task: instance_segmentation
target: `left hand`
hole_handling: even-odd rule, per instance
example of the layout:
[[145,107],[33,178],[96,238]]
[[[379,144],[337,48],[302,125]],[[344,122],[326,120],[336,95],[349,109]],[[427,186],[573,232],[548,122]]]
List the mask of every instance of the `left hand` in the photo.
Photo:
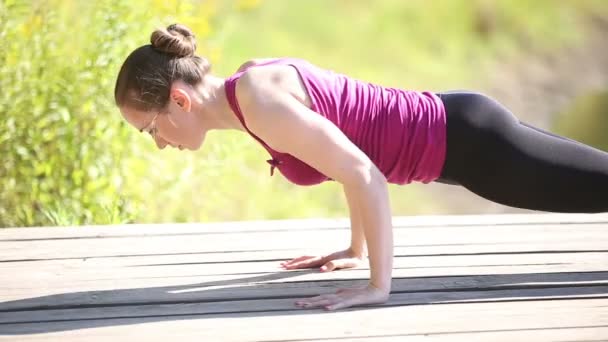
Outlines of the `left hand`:
[[357,253],[351,248],[348,249],[340,251],[324,256],[303,256],[287,261],[281,263],[281,267],[287,270],[320,267],[320,272],[329,272],[340,269],[359,267],[367,257],[362,253]]
[[357,305],[374,304],[384,303],[389,299],[390,289],[386,290],[377,288],[370,284],[367,286],[362,288],[340,289],[334,294],[325,294],[314,297],[299,300],[295,302],[295,306],[302,308],[313,308],[322,307],[326,310],[334,310],[346,308]]

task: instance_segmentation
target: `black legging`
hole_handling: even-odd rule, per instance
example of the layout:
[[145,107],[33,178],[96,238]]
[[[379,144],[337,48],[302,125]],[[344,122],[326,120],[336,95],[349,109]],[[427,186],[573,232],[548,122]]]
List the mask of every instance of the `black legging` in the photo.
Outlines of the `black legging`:
[[445,164],[439,182],[461,185],[479,196],[501,204],[513,207],[550,212],[589,213],[608,212],[608,153],[567,138],[552,134],[519,121],[513,114],[497,101],[478,93],[456,91],[439,93],[447,111],[447,151]]

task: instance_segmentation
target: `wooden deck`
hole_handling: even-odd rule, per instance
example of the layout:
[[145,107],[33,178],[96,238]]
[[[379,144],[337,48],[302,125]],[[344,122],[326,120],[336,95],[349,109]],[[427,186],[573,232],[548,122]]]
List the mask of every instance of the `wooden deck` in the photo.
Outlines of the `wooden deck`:
[[348,220],[312,220],[202,224],[140,225],[105,227],[4,229],[0,233],[0,340],[119,341],[435,341],[608,341],[608,215],[515,214],[511,215],[416,217],[395,218],[395,265],[393,289],[390,301],[383,305],[332,312],[298,309],[293,306],[294,299],[334,291],[337,287],[365,284],[368,268],[321,273],[316,270],[284,271],[277,267],[280,261],[305,254],[330,252],[346,246],[349,241]]

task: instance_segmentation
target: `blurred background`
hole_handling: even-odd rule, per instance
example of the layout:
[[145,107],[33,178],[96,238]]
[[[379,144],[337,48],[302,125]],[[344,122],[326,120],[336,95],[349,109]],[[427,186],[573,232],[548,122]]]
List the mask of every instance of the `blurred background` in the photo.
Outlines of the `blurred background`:
[[[158,151],[149,136],[140,134],[126,125],[112,102],[116,73],[129,52],[148,42],[151,31],[178,21],[189,26],[196,32],[199,45],[198,53],[209,58],[217,75],[227,77],[249,58],[292,56],[307,59],[318,65],[375,83],[416,90],[474,89],[496,97],[523,120],[608,151],[608,0],[325,0],[97,0],[0,0],[0,168],[0,227],[104,224],[138,222],[185,222],[324,217],[349,217],[341,188],[332,182],[312,187],[293,186],[278,174],[270,178],[266,151],[245,133],[210,133],[203,148],[198,152]],[[390,186],[393,215],[448,214],[472,214],[524,212],[489,202],[458,187],[441,184]]]

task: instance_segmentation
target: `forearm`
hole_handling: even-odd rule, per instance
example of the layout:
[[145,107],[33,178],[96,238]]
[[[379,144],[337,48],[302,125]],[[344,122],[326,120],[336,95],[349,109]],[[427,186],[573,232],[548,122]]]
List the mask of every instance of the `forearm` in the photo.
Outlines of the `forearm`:
[[359,214],[363,233],[367,244],[370,266],[370,283],[376,287],[385,290],[390,290],[393,262],[393,236],[388,187],[385,179],[378,176],[372,178],[369,184],[345,186],[345,192],[350,195],[349,197]]
[[362,258],[367,256],[367,252],[366,241],[360,211],[356,202],[353,194],[344,186],[344,191],[348,206],[349,210],[350,217],[351,233],[351,241],[350,248],[353,253]]

